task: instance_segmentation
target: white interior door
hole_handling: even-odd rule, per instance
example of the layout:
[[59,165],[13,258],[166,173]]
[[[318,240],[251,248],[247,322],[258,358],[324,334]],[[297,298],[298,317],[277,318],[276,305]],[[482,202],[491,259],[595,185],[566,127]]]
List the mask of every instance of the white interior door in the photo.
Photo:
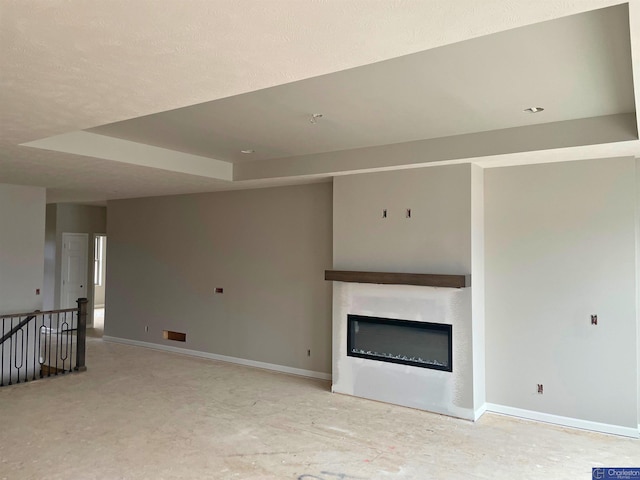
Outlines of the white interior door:
[[61,300],[60,309],[77,307],[77,298],[87,298],[87,272],[88,250],[88,234],[68,233],[62,233],[62,271]]

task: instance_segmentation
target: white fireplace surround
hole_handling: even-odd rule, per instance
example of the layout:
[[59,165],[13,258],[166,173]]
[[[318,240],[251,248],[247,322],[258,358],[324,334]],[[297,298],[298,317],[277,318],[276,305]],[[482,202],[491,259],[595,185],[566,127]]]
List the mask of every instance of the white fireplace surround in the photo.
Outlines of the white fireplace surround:
[[[333,380],[331,391],[406,406],[471,420],[476,420],[478,415],[474,407],[474,381],[471,300],[471,288],[448,288],[406,285],[386,285],[344,282],[333,282]],[[347,316],[350,314],[445,324],[452,324],[453,346],[453,371],[449,372],[347,356]]]

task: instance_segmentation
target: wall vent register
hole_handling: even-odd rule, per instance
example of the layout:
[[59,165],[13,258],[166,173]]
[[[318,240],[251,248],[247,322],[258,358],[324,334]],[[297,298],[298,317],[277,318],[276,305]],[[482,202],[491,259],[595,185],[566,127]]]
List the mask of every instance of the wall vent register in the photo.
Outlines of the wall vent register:
[[348,315],[347,354],[349,356],[452,372],[452,325],[355,315]]
[[164,330],[163,333],[163,338],[169,340],[177,341],[182,342],[186,342],[186,333],[172,331]]

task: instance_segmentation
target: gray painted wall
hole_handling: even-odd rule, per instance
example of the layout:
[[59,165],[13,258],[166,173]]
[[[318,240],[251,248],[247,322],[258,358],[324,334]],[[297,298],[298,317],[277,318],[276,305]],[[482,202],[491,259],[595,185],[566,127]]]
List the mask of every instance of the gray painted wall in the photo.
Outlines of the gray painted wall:
[[[471,165],[467,164],[335,177],[334,182],[334,269],[422,273],[471,274]],[[405,217],[406,208],[412,209],[411,220]],[[387,209],[387,219],[381,218],[383,209]]]
[[0,184],[0,225],[4,226],[0,230],[0,313],[20,313],[42,308],[42,296],[36,295],[36,289],[43,289],[45,218],[45,188],[28,187]]
[[[331,346],[331,284],[324,281],[324,270],[331,268],[332,250],[332,184],[324,184],[117,201],[109,202],[107,287],[105,335],[179,347],[320,372],[330,372]],[[187,333],[187,343],[171,342],[162,338],[164,328]],[[213,294],[216,287],[224,288],[224,294]]]
[[57,208],[57,204],[48,204],[46,208],[45,235],[44,264],[43,299],[43,308],[46,310],[53,310],[57,304],[55,299],[56,283],[56,262],[57,242],[56,230]]
[[[487,401],[495,404],[598,422],[636,428],[638,424],[638,386],[635,247],[636,209],[635,160],[627,158],[502,168],[485,170],[486,260],[486,345]],[[590,325],[590,314],[598,314],[599,326]],[[535,394],[537,383],[544,384],[544,395]]]

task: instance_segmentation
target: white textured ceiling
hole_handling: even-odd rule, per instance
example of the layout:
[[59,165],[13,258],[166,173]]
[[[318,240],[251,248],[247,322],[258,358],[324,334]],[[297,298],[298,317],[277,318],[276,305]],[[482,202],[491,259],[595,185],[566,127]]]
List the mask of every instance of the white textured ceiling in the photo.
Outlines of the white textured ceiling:
[[[20,146],[35,140],[226,97],[409,54],[484,35],[620,3],[615,0],[509,0],[493,1],[461,0],[399,1],[377,0],[337,0],[315,1],[285,0],[169,0],[89,2],[81,0],[22,1],[0,0],[0,182],[47,186],[49,201],[98,201],[106,199],[215,190],[230,186],[205,177]],[[637,0],[630,4],[632,27],[639,24]],[[625,142],[624,153],[640,155],[636,142]],[[637,45],[633,60],[636,83],[640,77]],[[632,40],[636,46],[638,33],[632,28]]]

